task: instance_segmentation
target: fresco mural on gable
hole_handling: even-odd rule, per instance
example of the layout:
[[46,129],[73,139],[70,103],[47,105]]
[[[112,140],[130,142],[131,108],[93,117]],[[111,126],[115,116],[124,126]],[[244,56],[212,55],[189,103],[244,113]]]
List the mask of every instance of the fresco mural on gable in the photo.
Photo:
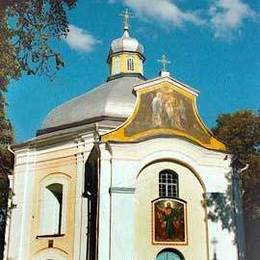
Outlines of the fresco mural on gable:
[[125,136],[129,137],[138,133],[150,130],[157,129],[171,129],[180,131],[185,132],[199,140],[204,143],[210,143],[210,136],[205,133],[198,121],[194,113],[192,99],[176,91],[170,86],[165,86],[158,89],[151,91],[147,93],[141,94],[140,99],[140,104],[139,109],[133,121],[126,127],[124,132]]
[[171,244],[171,243],[176,244],[186,244],[187,242],[186,231],[187,227],[186,218],[186,203],[182,201],[175,199],[166,198],[162,198],[152,202],[152,212],[153,222],[152,220],[153,225],[152,230],[153,230],[152,234],[153,234],[152,240],[153,244],[160,244],[164,243]]

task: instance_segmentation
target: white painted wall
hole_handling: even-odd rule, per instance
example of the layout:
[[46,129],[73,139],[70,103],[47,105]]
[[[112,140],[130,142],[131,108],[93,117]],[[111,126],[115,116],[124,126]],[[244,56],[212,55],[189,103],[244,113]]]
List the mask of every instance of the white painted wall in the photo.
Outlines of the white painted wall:
[[[128,144],[110,144],[109,150],[104,143],[100,145],[101,153],[99,223],[99,260],[129,260],[138,260],[135,255],[138,239],[144,236],[143,231],[133,228],[136,222],[136,210],[141,201],[138,197],[139,192],[150,180],[157,178],[152,174],[143,183],[138,183],[138,177],[143,168],[152,162],[173,160],[175,167],[186,167],[186,175],[195,178],[191,171],[197,172],[197,179],[201,180],[200,185],[205,186],[206,192],[225,192],[228,184],[225,176],[229,171],[229,160],[224,160],[226,155],[222,153],[208,150],[179,138],[155,138],[144,142]],[[34,179],[34,167],[36,153],[40,155],[47,155],[52,152],[65,150],[70,147],[77,146],[77,166],[76,193],[74,233],[74,259],[85,259],[86,246],[87,204],[81,196],[84,182],[84,165],[93,144],[93,135],[84,137],[80,142],[55,146],[37,151],[26,149],[17,150],[14,180],[14,187],[15,191],[14,202],[18,206],[13,210],[10,225],[9,251],[8,255],[9,259],[28,259],[31,232],[30,227],[31,210],[33,201],[32,194]],[[219,240],[216,250],[220,252],[218,256],[220,260],[237,260],[236,247],[233,243],[233,234],[222,230],[221,224],[208,222],[209,236],[209,252],[210,260],[214,252],[210,242],[214,236]],[[155,196],[154,192],[146,193],[147,196]],[[185,196],[187,201],[191,200],[187,192]],[[159,251],[161,247],[157,246],[153,253]],[[229,250],[223,250],[228,244]],[[189,211],[194,210],[189,207]]]
[[83,137],[77,141],[77,147],[78,151],[76,157],[77,155],[77,164],[76,183],[76,187],[75,210],[75,221],[74,226],[75,230],[74,234],[74,260],[86,259],[87,232],[88,215],[87,202],[87,198],[83,198],[82,195],[84,191],[85,177],[85,164],[93,146],[93,138],[89,138],[86,136],[85,138]]
[[234,233],[227,230],[223,230],[221,221],[213,222],[210,220],[208,221],[209,237],[210,255],[210,259],[213,259],[214,251],[214,246],[212,243],[213,239],[216,239],[217,243],[215,247],[217,258],[219,260],[225,260],[229,259],[233,260],[234,259],[238,259],[238,252],[237,248],[234,243]]
[[[184,255],[185,259],[193,259],[207,260],[207,227],[204,221],[206,213],[205,209],[202,205],[204,191],[198,179],[190,170],[185,167],[173,162],[161,161],[150,165],[141,172],[138,177],[135,198],[136,198],[135,223],[135,235],[137,235],[139,231],[144,236],[135,236],[135,259],[144,259],[144,257],[151,259],[155,258],[158,253],[158,251],[166,247],[171,247],[179,250]],[[151,202],[159,197],[158,181],[159,177],[159,172],[165,169],[170,169],[176,172],[179,178],[179,198],[185,200],[187,203],[187,229],[188,245],[177,245],[173,246],[169,245],[152,245],[152,219]]]
[[111,234],[111,214],[110,216],[111,210],[111,198],[109,193],[109,189],[111,186],[111,157],[110,152],[106,150],[105,145],[101,145],[101,160],[102,162],[100,166],[100,180],[99,187],[100,191],[99,198],[99,219],[98,242],[99,240],[98,249],[98,259],[100,260],[107,259],[111,259],[111,238],[110,240]]
[[[101,145],[101,182],[100,186],[101,190],[100,204],[99,259],[107,259],[120,260],[122,255],[126,259],[137,259],[132,252],[136,252],[135,245],[136,236],[141,238],[145,235],[140,231],[133,232],[132,226],[135,221],[135,217],[133,209],[139,203],[135,194],[128,190],[121,192],[117,192],[122,188],[130,188],[130,190],[138,187],[138,173],[147,165],[155,161],[161,161],[173,160],[176,167],[186,167],[186,174],[187,178],[195,178],[201,187],[200,194],[194,207],[188,207],[189,212],[196,212],[201,205],[198,199],[204,200],[202,196],[204,192],[201,188],[204,186],[206,192],[225,192],[228,183],[225,177],[229,170],[229,160],[225,160],[226,154],[208,150],[178,138],[158,138],[134,144],[110,144],[110,149],[112,154],[105,149],[105,145]],[[236,260],[236,247],[233,243],[233,234],[222,230],[221,226],[217,226],[215,230],[210,232],[208,241],[208,245],[212,237],[217,232],[219,240],[218,248],[223,248],[226,244],[230,245],[230,250],[226,250],[224,254],[225,259]],[[212,256],[212,248],[209,244],[209,249],[205,249],[205,227],[204,231],[198,235],[203,241],[204,249],[197,250],[207,251],[201,259],[208,259],[207,255]],[[193,199],[189,196],[188,187],[186,186],[186,195],[184,196],[188,202]],[[110,198],[109,191],[110,187],[114,191]],[[182,186],[186,182],[190,184],[192,182],[184,179]],[[201,221],[204,221],[205,213],[202,220],[202,210],[200,214]],[[200,248],[194,241],[195,248]],[[191,224],[196,229],[196,224]],[[195,241],[195,234],[192,240]],[[192,172],[196,173],[196,178]],[[111,243],[109,242],[111,236]]]

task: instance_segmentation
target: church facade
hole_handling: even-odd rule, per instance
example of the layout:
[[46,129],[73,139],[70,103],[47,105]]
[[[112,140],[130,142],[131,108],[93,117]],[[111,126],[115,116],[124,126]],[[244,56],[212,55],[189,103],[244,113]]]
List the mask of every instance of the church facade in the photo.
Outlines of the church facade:
[[15,169],[11,180],[14,193],[13,202],[16,206],[13,210],[7,228],[5,258],[11,260],[50,260],[184,260],[238,260],[238,252],[233,231],[224,230],[220,221],[213,222],[208,216],[209,210],[206,201],[211,194],[225,194],[229,184],[226,177],[231,171],[229,154],[227,154],[225,145],[216,139],[201,120],[196,107],[196,98],[200,92],[173,78],[164,68],[158,77],[148,80],[144,78],[143,67],[145,59],[143,46],[135,39],[129,36],[127,14],[123,36],[112,42],[107,62],[110,68],[110,73],[107,82],[89,92],[58,107],[49,113],[35,138],[24,143],[15,145]]

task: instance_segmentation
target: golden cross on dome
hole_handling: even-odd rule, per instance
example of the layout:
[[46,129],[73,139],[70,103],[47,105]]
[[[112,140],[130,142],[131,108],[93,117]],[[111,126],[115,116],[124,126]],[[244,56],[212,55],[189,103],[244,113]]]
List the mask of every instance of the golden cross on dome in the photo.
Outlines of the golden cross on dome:
[[123,17],[124,17],[124,22],[123,20],[124,26],[124,30],[128,30],[129,26],[129,18],[134,18],[134,14],[133,16],[131,13],[130,14],[127,7],[124,12],[119,15]]
[[157,61],[162,64],[162,71],[166,72],[167,70],[166,69],[166,65],[172,63],[168,60],[167,59],[166,55],[162,55],[162,58],[158,60]]

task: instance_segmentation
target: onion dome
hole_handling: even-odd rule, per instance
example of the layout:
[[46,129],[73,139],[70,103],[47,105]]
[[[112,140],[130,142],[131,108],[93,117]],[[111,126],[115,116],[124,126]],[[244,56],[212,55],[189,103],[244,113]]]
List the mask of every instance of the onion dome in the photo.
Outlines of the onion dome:
[[112,41],[111,46],[111,53],[126,52],[137,52],[143,55],[144,51],[144,49],[143,45],[139,43],[137,39],[130,37],[129,34],[128,30],[125,30],[122,36],[122,37],[119,38]]

